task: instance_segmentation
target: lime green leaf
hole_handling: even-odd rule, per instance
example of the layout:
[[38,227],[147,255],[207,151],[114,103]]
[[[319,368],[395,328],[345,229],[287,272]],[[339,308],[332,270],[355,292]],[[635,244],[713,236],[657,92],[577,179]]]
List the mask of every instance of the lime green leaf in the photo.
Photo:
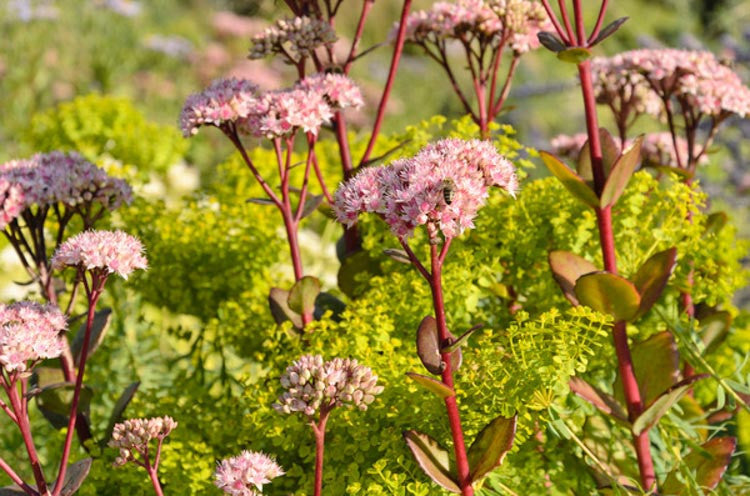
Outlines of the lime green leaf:
[[420,467],[433,481],[448,491],[455,493],[461,492],[454,474],[453,464],[448,451],[443,448],[434,440],[429,436],[413,430],[404,431],[403,436],[408,446]]
[[283,290],[279,288],[271,288],[268,299],[270,309],[273,317],[277,324],[280,324],[287,320],[290,320],[294,326],[301,330],[302,327],[302,322],[301,315],[290,309],[288,303],[289,291]]
[[[684,466],[692,472],[695,479],[703,491],[712,491],[719,483],[729,464],[737,442],[735,437],[717,437],[705,443],[688,454],[682,461]],[[668,495],[673,494],[684,494],[686,488],[679,480],[680,467],[676,467],[667,477],[661,489],[660,494]]]
[[633,423],[632,431],[636,436],[651,429],[670,408],[676,403],[693,387],[693,383],[708,376],[709,375],[700,375],[692,376],[676,384],[663,393],[637,417]]
[[574,290],[576,281],[583,275],[598,271],[597,267],[592,263],[582,257],[570,252],[564,251],[551,251],[548,256],[549,264],[554,278],[560,287],[565,297],[576,307],[580,304],[575,294]]
[[631,319],[637,312],[640,302],[640,297],[634,285],[624,277],[602,271],[584,275],[577,280],[574,289],[578,301],[582,304],[590,307],[597,311],[611,316],[617,321]]
[[315,301],[321,290],[320,280],[312,276],[305,276],[296,282],[290,291],[287,300],[288,305],[291,310],[299,314],[312,314],[315,307]]
[[626,148],[614,164],[608,176],[600,198],[602,208],[612,205],[617,201],[624,191],[638,164],[640,159],[640,154],[643,137],[641,134],[629,147]]
[[633,281],[641,297],[641,301],[638,316],[644,315],[656,302],[661,295],[672,273],[676,263],[676,257],[677,253],[676,248],[672,247],[670,249],[657,253],[652,256],[641,266],[633,277]]
[[571,47],[573,48],[568,48],[557,53],[557,58],[562,61],[577,64],[579,64],[589,59],[592,55],[591,51],[585,48],[581,47]]
[[593,190],[580,177],[554,156],[546,152],[539,152],[544,163],[552,174],[570,191],[573,196],[587,205],[593,208],[597,208],[599,204],[599,200]]
[[412,372],[407,372],[406,375],[410,378],[429,391],[433,393],[441,399],[456,395],[455,394],[454,390],[441,382],[433,378]]
[[511,418],[497,417],[484,427],[476,437],[467,454],[470,468],[470,478],[472,483],[479,480],[496,467],[500,465],[504,457],[512,447],[516,430],[516,416]]

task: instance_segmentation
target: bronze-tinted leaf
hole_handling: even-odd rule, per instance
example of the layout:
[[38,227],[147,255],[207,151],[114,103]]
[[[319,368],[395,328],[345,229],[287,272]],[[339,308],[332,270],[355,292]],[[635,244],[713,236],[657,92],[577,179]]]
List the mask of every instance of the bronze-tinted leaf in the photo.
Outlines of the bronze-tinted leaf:
[[733,320],[731,313],[727,311],[714,311],[709,314],[699,319],[700,325],[700,336],[705,346],[705,353],[708,354],[714,351],[726,338],[729,334]]
[[304,276],[294,284],[289,293],[287,300],[288,307],[294,312],[301,314],[312,314],[315,308],[315,301],[321,290],[321,285],[319,280],[312,276]]
[[613,34],[630,18],[628,17],[621,17],[612,22],[602,29],[594,40],[590,44],[590,46],[594,46],[600,43]]
[[408,430],[403,433],[404,439],[420,467],[433,481],[448,491],[455,493],[461,493],[455,474],[455,470],[449,452],[443,448],[433,439],[429,436],[413,430]]
[[584,275],[577,280],[574,289],[576,297],[581,304],[588,306],[599,312],[612,316],[615,321],[631,319],[637,313],[640,303],[640,296],[632,283],[623,277],[602,271]]
[[594,272],[598,270],[595,265],[582,257],[570,252],[564,251],[551,251],[548,256],[549,264],[554,278],[560,287],[564,295],[574,306],[578,306],[579,302],[574,291],[576,281],[583,275]]
[[74,463],[67,468],[64,482],[59,496],[73,496],[80,487],[88,475],[91,467],[92,462],[92,458],[85,458]]
[[468,339],[474,332],[482,327],[480,323],[465,331],[461,336],[453,340],[452,344],[443,348],[441,351],[444,353],[450,353],[454,352],[464,345],[468,343]]
[[516,416],[511,418],[497,417],[488,424],[479,432],[467,453],[470,470],[470,478],[472,483],[478,481],[493,469],[501,464],[504,457],[512,447],[516,430]]
[[[684,468],[691,472],[695,480],[700,486],[703,491],[711,491],[716,488],[730,463],[731,457],[736,447],[736,438],[730,437],[716,437],[691,452],[682,460]],[[680,467],[677,467],[668,475],[661,488],[660,494],[671,495],[686,494],[684,485],[679,481]]]
[[365,282],[368,278],[363,281],[359,276],[363,273],[374,276],[381,273],[380,262],[376,257],[371,256],[369,252],[362,250],[345,256],[342,261],[337,277],[338,287],[343,293],[352,298],[358,298],[367,288],[369,283]]
[[342,314],[346,308],[346,304],[338,298],[330,293],[326,292],[321,292],[315,300],[315,310],[313,313],[313,317],[317,320],[322,319],[326,312],[331,311],[331,319],[336,322],[340,322],[342,318]]
[[615,204],[624,191],[638,164],[640,159],[640,153],[643,140],[642,134],[628,147],[622,153],[613,166],[608,176],[604,187],[601,194],[600,205],[603,208]]
[[273,317],[277,324],[280,324],[289,319],[296,328],[301,329],[302,327],[302,322],[301,315],[293,311],[289,308],[288,301],[289,291],[283,290],[279,288],[271,288],[268,299],[271,312]]
[[[599,128],[599,140],[602,151],[602,165],[605,178],[609,176],[612,168],[620,156],[621,151],[619,145],[606,128]],[[584,180],[593,184],[593,174],[590,153],[590,144],[588,139],[579,152],[577,162],[577,173]]]
[[565,49],[566,47],[562,41],[553,33],[544,31],[537,32],[537,37],[542,46],[555,53],[559,52]]
[[638,270],[632,279],[641,297],[641,301],[637,317],[641,316],[648,312],[660,297],[675,267],[677,253],[676,248],[672,248],[657,253],[650,257]]
[[[88,357],[92,355],[103,341],[110,324],[112,316],[112,308],[104,308],[95,312],[92,324],[88,353]],[[80,359],[80,355],[85,335],[85,321],[79,328],[71,344],[71,349],[75,362],[78,363]]]
[[[71,411],[71,404],[73,397],[75,387],[74,383],[65,382],[47,386],[41,389],[36,396],[37,406],[45,418],[57,429],[61,429],[67,427],[69,418]],[[93,395],[93,391],[90,387],[83,385],[79,397],[78,412],[82,412],[86,416],[88,415],[89,407]]]
[[679,382],[663,393],[652,402],[633,422],[632,431],[635,435],[639,435],[643,432],[645,432],[652,428],[668,410],[686,394],[696,381],[707,377],[707,375],[696,375]]
[[435,375],[440,375],[445,368],[440,355],[440,349],[437,323],[434,317],[430,316],[426,316],[419,325],[417,332],[417,353],[425,368],[431,373]]
[[111,437],[115,424],[122,421],[124,412],[140,386],[140,380],[132,383],[126,388],[118,399],[112,411],[107,428],[103,437],[100,442],[101,446],[106,446]]
[[383,253],[395,261],[406,264],[411,265],[411,260],[408,255],[406,251],[398,249],[384,249]]
[[573,377],[569,382],[569,386],[572,392],[590,403],[604,413],[613,417],[621,421],[628,421],[627,411],[615,398],[593,386],[584,380],[578,377]]
[[411,379],[427,390],[438,396],[441,400],[455,395],[454,390],[443,383],[433,378],[412,372],[407,372],[406,375]]
[[[648,406],[665,391],[677,383],[680,373],[679,367],[680,363],[677,345],[671,332],[664,331],[653,335],[647,339],[636,343],[631,348],[631,354],[633,366],[644,405]],[[614,386],[615,396],[623,400],[622,384],[621,378],[618,374]]]
[[324,195],[307,195],[304,206],[302,211],[301,218],[306,218],[319,208],[323,203],[324,199]]
[[549,170],[568,190],[572,195],[585,204],[593,208],[597,208],[599,204],[599,200],[597,196],[585,181],[553,155],[546,152],[539,152],[544,163]]
[[706,220],[705,233],[703,234],[707,235],[718,234],[728,222],[728,217],[725,212],[719,211],[720,212],[715,212],[709,215]]

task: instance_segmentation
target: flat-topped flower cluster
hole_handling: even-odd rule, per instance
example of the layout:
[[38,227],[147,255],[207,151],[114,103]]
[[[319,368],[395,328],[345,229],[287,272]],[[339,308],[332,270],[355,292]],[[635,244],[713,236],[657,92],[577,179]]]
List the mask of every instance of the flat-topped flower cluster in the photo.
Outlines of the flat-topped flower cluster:
[[626,94],[641,95],[639,99],[641,105],[652,113],[653,98],[645,94],[645,84],[658,97],[664,99],[675,97],[684,105],[688,105],[703,114],[720,117],[731,114],[736,114],[743,117],[750,114],[750,89],[745,86],[738,75],[728,66],[721,63],[711,52],[673,49],[642,49],[622,53],[608,59],[595,59],[593,66],[599,70],[597,95],[610,95],[619,92]]
[[215,485],[231,496],[256,496],[262,494],[263,486],[270,483],[275,478],[285,474],[283,469],[270,457],[260,452],[251,452],[244,449],[240,455],[223,460],[219,463],[215,473]]
[[0,165],[0,229],[4,229],[6,225],[31,207],[45,208],[54,205],[61,205],[73,208],[83,205],[97,204],[107,209],[112,210],[132,200],[132,190],[126,181],[109,176],[105,171],[73,152],[67,153],[56,151],[35,155],[29,159],[11,161]]
[[499,41],[502,37],[516,53],[524,53],[540,46],[537,37],[539,31],[550,29],[548,18],[542,5],[538,2],[525,0],[459,0],[455,3],[445,2],[437,2],[428,10],[416,11],[409,15],[406,28],[407,40],[416,43],[436,42],[446,39],[468,40],[473,37],[488,40]]
[[336,358],[327,362],[319,355],[305,355],[288,367],[280,380],[282,387],[286,390],[272,407],[282,413],[300,412],[311,417],[323,409],[329,409],[335,406],[354,406],[364,411],[384,389],[377,384],[377,378],[368,367],[358,364],[357,360]]
[[68,266],[89,270],[96,270],[103,271],[107,274],[115,273],[126,279],[135,269],[146,269],[148,265],[143,246],[140,240],[122,231],[107,231],[94,230],[81,233],[65,241],[56,251],[51,260],[52,267],[58,271]]
[[44,305],[29,301],[23,301],[11,304],[0,304],[0,365],[7,372],[24,372],[33,367],[33,363],[43,359],[55,358],[61,355],[66,345],[62,333],[67,327],[66,319],[58,308],[53,305]]
[[299,130],[316,135],[323,124],[329,122],[336,111],[351,107],[359,107],[363,105],[362,95],[358,87],[347,76],[323,73],[312,75],[297,82],[293,87],[281,90],[262,92],[250,81],[232,78],[216,80],[202,92],[191,95],[186,101],[180,117],[180,125],[184,135],[189,137],[197,133],[201,126],[213,126],[221,128],[233,125],[238,132],[256,137],[275,138],[292,135]]
[[336,193],[334,207],[339,221],[349,226],[354,225],[360,213],[376,213],[382,216],[396,236],[402,239],[409,237],[417,226],[426,225],[432,242],[437,242],[437,231],[441,231],[446,239],[458,236],[466,229],[474,227],[473,221],[489,194],[488,189],[493,186],[497,186],[514,195],[518,188],[518,182],[513,164],[498,153],[490,142],[475,140],[446,139],[424,147],[415,157],[398,160],[386,166],[366,168],[340,187]]
[[253,37],[249,55],[249,59],[259,59],[278,54],[285,56],[292,62],[298,62],[303,58],[310,57],[319,46],[336,42],[337,38],[335,31],[328,23],[322,20],[302,16],[289,19],[281,19],[261,33]]
[[135,455],[138,454],[144,456],[148,451],[149,442],[153,440],[161,441],[177,427],[177,422],[168,416],[143,419],[129,419],[115,425],[109,445],[114,448],[119,449],[119,455],[115,461],[115,465],[121,466],[130,461],[136,460]]

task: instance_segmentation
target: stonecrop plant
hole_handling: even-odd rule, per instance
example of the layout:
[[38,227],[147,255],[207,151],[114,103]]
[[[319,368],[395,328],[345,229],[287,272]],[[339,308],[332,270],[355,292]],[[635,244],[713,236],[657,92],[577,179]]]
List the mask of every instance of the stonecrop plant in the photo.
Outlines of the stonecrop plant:
[[[284,0],[284,14],[262,26],[229,11],[200,25],[217,31],[208,48],[151,33],[138,49],[133,38],[122,46],[178,59],[167,67],[197,70],[179,84],[139,71],[130,94],[171,95],[189,87],[174,129],[153,124],[126,100],[91,94],[37,113],[14,149],[34,148],[26,157],[0,164],[0,217],[10,284],[0,305],[0,406],[9,428],[0,432],[1,495],[56,496],[162,495],[301,496],[561,495],[566,494],[723,495],[750,494],[750,379],[748,375],[750,320],[745,296],[748,242],[738,238],[741,229],[706,188],[724,161],[717,136],[750,115],[750,94],[741,69],[708,50],[648,47],[613,53],[619,29],[639,29],[637,17],[609,19],[609,0],[460,0],[435,2],[413,12],[411,0],[390,5],[370,0]],[[575,71],[580,114],[565,112],[566,134],[546,137],[534,124],[533,105],[513,90],[526,71],[563,74]],[[436,115],[396,132],[389,118],[400,111],[411,119],[414,104],[398,92],[420,91],[457,97],[463,117]],[[149,9],[145,2],[77,2],[100,9],[113,33],[122,26],[110,16],[136,19]],[[52,22],[64,9],[49,2],[15,3],[6,11],[24,22]],[[252,71],[231,63],[221,43],[240,35]],[[96,59],[97,88],[107,89],[106,61]],[[410,81],[415,67],[435,72],[428,80]],[[7,70],[0,50],[0,85]],[[132,66],[145,71],[147,57]],[[526,98],[539,88],[526,84]]]

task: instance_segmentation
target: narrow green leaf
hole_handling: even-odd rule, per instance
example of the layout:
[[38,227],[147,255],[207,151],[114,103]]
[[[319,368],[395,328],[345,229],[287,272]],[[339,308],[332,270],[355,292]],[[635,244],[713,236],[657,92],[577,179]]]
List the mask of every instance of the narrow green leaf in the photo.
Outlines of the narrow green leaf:
[[644,135],[640,135],[629,147],[626,148],[614,164],[608,176],[600,198],[600,204],[602,208],[612,205],[617,201],[624,191],[638,164],[640,159],[640,153]]
[[440,352],[447,353],[451,353],[457,350],[468,342],[468,338],[477,330],[483,326],[481,324],[477,324],[465,332],[459,337],[453,340],[452,344],[443,348]]
[[248,203],[259,204],[257,205],[272,206],[276,204],[271,200],[267,198],[250,198],[245,201]]
[[632,279],[641,297],[641,301],[637,317],[641,316],[648,312],[660,297],[675,267],[677,252],[675,247],[657,253],[650,257],[638,270]]
[[[631,354],[633,366],[643,402],[647,406],[665,391],[677,383],[680,375],[679,363],[679,355],[676,342],[671,332],[664,331],[653,335],[647,339],[634,344],[631,349]],[[613,388],[617,397],[622,401],[624,400],[621,378],[618,374]]]
[[636,436],[647,431],[653,427],[667,411],[685,395],[694,384],[692,383],[709,376],[705,374],[693,376],[677,383],[661,395],[638,416],[633,423],[632,431]]
[[706,235],[718,234],[728,222],[728,215],[724,212],[721,211],[710,214],[706,220],[705,232],[703,233]]
[[441,382],[433,378],[412,372],[407,372],[406,375],[411,379],[418,383],[418,384],[439,397],[441,399],[456,395],[455,394],[454,390]]
[[604,413],[626,423],[629,417],[625,409],[615,398],[593,386],[584,380],[578,377],[573,377],[569,382],[569,386],[572,392],[588,402]]
[[576,281],[583,275],[598,271],[597,267],[592,263],[582,257],[570,252],[564,251],[551,251],[548,256],[549,264],[554,278],[567,300],[576,307],[580,304],[575,294],[574,290]]
[[565,50],[566,47],[560,38],[553,33],[544,31],[537,32],[537,37],[542,46],[553,52],[557,53],[561,51]]
[[591,51],[585,48],[581,47],[573,47],[557,52],[557,58],[562,61],[570,63],[579,64],[590,58],[592,55]]
[[302,327],[302,322],[301,315],[295,312],[289,308],[288,301],[289,291],[283,290],[279,288],[271,288],[268,299],[270,309],[273,317],[277,324],[280,324],[289,319],[296,328],[301,329]]
[[321,290],[321,285],[319,280],[312,276],[305,276],[296,282],[290,291],[287,300],[287,304],[291,310],[299,314],[312,314],[315,307],[315,301]]
[[621,17],[612,22],[600,31],[596,38],[591,42],[590,46],[594,46],[600,43],[613,34],[630,18],[628,17]]
[[473,483],[479,480],[502,463],[503,458],[512,447],[516,430],[516,416],[511,418],[497,417],[484,427],[479,433],[472,444],[467,454],[470,470],[470,478]]
[[398,249],[386,249],[382,252],[395,261],[406,264],[411,265],[411,260],[408,255],[406,251]]
[[583,305],[588,306],[601,313],[611,315],[615,321],[631,319],[637,313],[640,303],[640,296],[632,283],[621,276],[602,271],[584,275],[577,280],[574,289],[578,301]]
[[544,163],[552,174],[565,186],[572,195],[585,204],[593,208],[597,208],[599,204],[599,199],[591,188],[575,173],[553,155],[546,152],[539,152]]
[[[731,460],[732,455],[736,447],[737,440],[733,437],[717,437],[705,443],[688,454],[682,461],[683,465],[692,472],[695,480],[703,491],[710,492],[716,488],[724,474]],[[685,494],[687,488],[679,481],[680,467],[676,467],[667,477],[661,488],[660,494],[668,495],[673,494]]]
[[456,479],[452,461],[449,452],[443,448],[433,439],[429,436],[413,430],[408,430],[403,432],[403,437],[417,462],[424,472],[436,483],[445,489],[451,492],[460,494],[460,489]]
[[[88,355],[89,357],[93,354],[103,341],[110,324],[112,316],[112,308],[104,308],[95,312],[92,324]],[[71,344],[71,351],[74,357],[76,364],[79,360],[82,347],[85,335],[85,321],[79,328]]]
[[729,334],[733,320],[731,313],[727,311],[715,311],[699,318],[701,329],[699,333],[705,347],[705,353],[709,354],[715,350],[726,338]]

